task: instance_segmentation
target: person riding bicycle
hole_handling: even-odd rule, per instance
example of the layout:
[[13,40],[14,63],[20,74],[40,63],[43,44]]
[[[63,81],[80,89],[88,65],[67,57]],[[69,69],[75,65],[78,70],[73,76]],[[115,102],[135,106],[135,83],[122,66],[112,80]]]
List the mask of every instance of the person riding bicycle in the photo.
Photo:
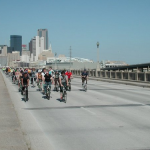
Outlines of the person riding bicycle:
[[23,75],[23,70],[21,70],[19,76],[19,81],[18,86],[20,90],[20,86],[22,85],[21,80],[21,79]]
[[54,79],[54,70],[53,72],[52,67],[49,67],[49,73]]
[[34,69],[33,68],[30,74],[31,80],[31,84],[33,84],[33,81],[37,80],[36,79],[36,74]]
[[19,75],[20,73],[18,68],[17,67],[15,74],[15,80],[19,81]]
[[27,87],[26,86],[27,90],[27,98],[28,96],[28,91],[29,81],[28,72],[24,72],[22,77],[21,80],[22,86],[22,90],[21,94],[23,95],[23,92],[25,88],[26,85]]
[[49,72],[45,72],[47,73],[44,75],[44,84],[45,82],[44,87],[44,91],[46,95],[47,88],[48,84],[50,88],[52,83],[53,83],[53,79],[51,75],[50,76]]
[[84,82],[86,79],[86,83],[87,85],[88,73],[85,68],[84,71],[83,71],[81,76],[82,80],[82,86]]
[[68,70],[67,70],[65,74],[66,75],[68,76],[68,82],[71,82],[72,72]]
[[15,70],[13,70],[12,75],[12,81],[13,83],[13,79],[15,78]]
[[60,90],[60,98],[62,101],[62,97],[63,87],[67,90],[68,82],[68,78],[65,74],[65,71],[62,71],[60,76],[59,76]]
[[46,69],[44,67],[42,70],[42,74],[41,72],[42,76],[42,90],[44,94],[44,80],[45,78],[44,77],[46,73]]
[[59,75],[60,75],[57,69],[55,72],[55,80],[54,78],[55,82],[55,86],[54,89],[56,89],[56,88],[57,82],[59,86]]
[[40,84],[41,87],[42,79],[42,74],[41,70],[38,70],[37,77],[37,84]]

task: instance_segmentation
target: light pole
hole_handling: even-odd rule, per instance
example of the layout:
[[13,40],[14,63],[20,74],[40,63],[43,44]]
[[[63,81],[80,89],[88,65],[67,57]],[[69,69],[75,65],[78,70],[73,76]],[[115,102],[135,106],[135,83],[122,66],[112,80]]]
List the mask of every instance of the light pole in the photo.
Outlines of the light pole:
[[101,70],[100,69],[99,62],[99,45],[100,45],[98,41],[96,45],[97,45],[97,71]]
[[70,67],[69,68],[71,72],[71,52],[72,54],[71,49],[71,45],[70,48]]
[[56,69],[56,57],[57,53],[55,53],[55,71]]

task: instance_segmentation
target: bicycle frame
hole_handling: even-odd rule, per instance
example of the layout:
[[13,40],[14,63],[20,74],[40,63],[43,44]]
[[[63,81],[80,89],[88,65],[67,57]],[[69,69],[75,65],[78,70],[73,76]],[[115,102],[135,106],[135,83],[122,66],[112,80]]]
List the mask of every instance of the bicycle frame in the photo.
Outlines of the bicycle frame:
[[47,85],[46,95],[49,101],[50,98],[51,88],[51,87],[52,86]]
[[86,93],[87,90],[87,86],[85,77],[83,83],[83,87]]
[[63,89],[62,96],[65,101],[66,104],[67,101],[67,92],[65,87],[63,85]]
[[25,102],[28,101],[28,95],[27,90],[28,86],[26,85],[24,85],[25,88],[23,92],[24,92],[24,98]]

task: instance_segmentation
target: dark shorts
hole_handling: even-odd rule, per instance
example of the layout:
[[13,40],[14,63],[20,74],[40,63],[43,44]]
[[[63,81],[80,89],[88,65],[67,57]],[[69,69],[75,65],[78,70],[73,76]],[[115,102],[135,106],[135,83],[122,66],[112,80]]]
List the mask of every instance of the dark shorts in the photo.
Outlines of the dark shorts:
[[[67,83],[62,83],[62,84],[65,88],[67,91]],[[60,92],[63,92],[63,87],[60,86]]]

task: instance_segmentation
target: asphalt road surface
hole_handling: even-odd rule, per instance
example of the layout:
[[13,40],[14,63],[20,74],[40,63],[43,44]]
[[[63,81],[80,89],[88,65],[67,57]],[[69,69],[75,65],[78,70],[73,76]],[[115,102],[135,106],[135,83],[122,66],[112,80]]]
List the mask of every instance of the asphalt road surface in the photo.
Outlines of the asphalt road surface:
[[41,92],[37,91],[37,87],[29,87],[29,101],[25,103],[23,100],[21,95],[18,91],[18,87],[12,83],[10,78],[6,77],[5,80],[19,119],[21,124],[22,129],[31,148],[37,150],[52,150],[50,149],[57,150],[146,150],[150,149],[150,89],[141,87],[96,81],[88,81],[88,88],[87,92],[83,91],[80,79],[72,79],[72,91],[68,92],[67,103],[60,102],[60,93],[52,91],[52,97],[49,101],[43,96]]

